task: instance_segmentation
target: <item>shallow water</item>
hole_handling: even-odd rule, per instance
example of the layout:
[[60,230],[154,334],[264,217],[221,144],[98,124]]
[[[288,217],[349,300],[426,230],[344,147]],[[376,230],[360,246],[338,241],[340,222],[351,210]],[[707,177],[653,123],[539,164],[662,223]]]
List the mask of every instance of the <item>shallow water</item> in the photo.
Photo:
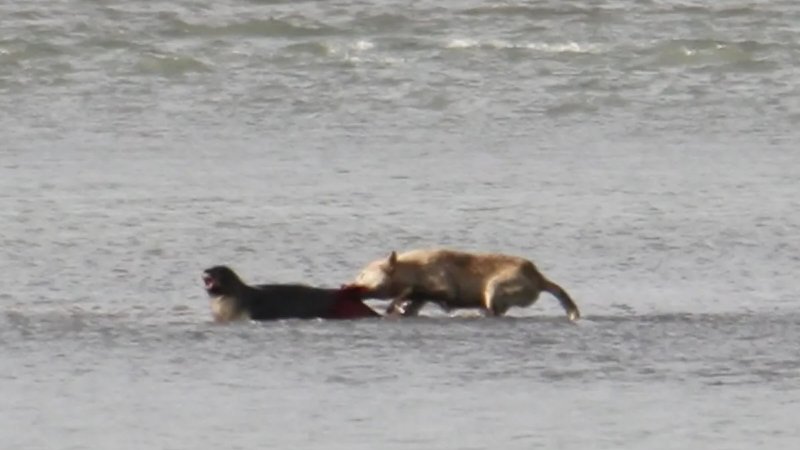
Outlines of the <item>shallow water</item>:
[[[796,194],[800,108],[795,68],[800,62],[800,5],[786,1],[756,1],[714,5],[686,1],[356,2],[78,1],[0,2],[0,285],[0,379],[0,436],[9,448],[409,448],[792,448],[800,442],[791,415],[798,402],[797,272],[800,258],[800,205]],[[349,280],[362,265],[391,251],[426,246],[445,246],[525,255],[572,294],[585,317],[576,327],[567,324],[555,300],[545,295],[531,308],[513,310],[508,318],[449,317],[432,306],[418,319],[351,322],[289,322],[212,326],[200,279],[201,269],[225,262],[251,282],[303,281],[332,287]]]
[[400,321],[379,319],[350,322],[298,321],[224,326],[173,320],[168,326],[145,325],[136,319],[75,312],[67,315],[27,315],[7,313],[1,325],[7,365],[16,369],[3,376],[4,430],[15,430],[4,441],[13,448],[250,448],[254,446],[314,448],[504,448],[749,448],[763,442],[779,448],[791,448],[800,438],[795,419],[799,362],[797,315],[683,314],[596,316],[573,326],[558,318],[423,318]]

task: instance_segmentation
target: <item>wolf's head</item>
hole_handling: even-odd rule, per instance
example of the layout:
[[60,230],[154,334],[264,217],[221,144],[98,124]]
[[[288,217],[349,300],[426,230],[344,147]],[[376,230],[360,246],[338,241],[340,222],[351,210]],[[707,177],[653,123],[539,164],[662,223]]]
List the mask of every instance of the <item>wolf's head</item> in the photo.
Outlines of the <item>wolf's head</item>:
[[359,273],[350,285],[353,286],[358,286],[364,289],[367,297],[378,298],[390,298],[396,294],[398,261],[396,252],[392,251],[388,257],[373,261],[366,265]]

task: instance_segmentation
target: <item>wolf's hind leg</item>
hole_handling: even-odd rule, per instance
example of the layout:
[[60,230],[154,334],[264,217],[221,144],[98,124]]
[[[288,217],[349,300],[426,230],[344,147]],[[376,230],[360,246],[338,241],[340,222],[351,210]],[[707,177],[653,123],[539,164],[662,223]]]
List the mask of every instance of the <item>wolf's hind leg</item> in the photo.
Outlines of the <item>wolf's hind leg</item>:
[[484,305],[487,315],[502,316],[513,306],[527,306],[531,304],[538,298],[539,290],[527,283],[520,281],[518,277],[509,277],[499,276],[490,280],[484,292]]

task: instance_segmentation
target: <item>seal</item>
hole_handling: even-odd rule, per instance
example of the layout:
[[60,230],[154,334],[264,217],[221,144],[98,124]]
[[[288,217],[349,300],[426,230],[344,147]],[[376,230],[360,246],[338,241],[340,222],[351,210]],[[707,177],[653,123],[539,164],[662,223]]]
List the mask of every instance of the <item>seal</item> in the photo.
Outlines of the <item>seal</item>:
[[227,322],[239,320],[256,320],[261,321],[293,318],[308,319],[314,318],[333,319],[351,319],[381,316],[362,301],[366,289],[356,286],[343,286],[338,289],[316,287],[303,284],[274,284],[248,285],[228,266],[220,265],[203,270],[202,277],[205,289],[211,299],[211,311],[213,319],[217,322]]

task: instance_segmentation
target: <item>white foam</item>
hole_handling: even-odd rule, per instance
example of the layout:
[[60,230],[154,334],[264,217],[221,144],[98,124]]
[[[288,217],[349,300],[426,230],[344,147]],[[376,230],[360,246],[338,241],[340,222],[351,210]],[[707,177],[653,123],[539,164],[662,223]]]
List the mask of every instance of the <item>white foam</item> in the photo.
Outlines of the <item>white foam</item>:
[[597,50],[597,46],[593,44],[581,44],[574,42],[570,42],[566,43],[560,44],[534,43],[527,44],[525,47],[529,49],[540,51],[558,53],[591,53]]
[[358,51],[365,51],[373,49],[375,46],[373,43],[365,40],[360,40],[351,45],[351,48]]
[[470,48],[479,46],[478,40],[470,39],[453,39],[445,46],[448,48],[454,48],[458,49],[465,48]]
[[467,38],[451,39],[446,45],[446,48],[455,49],[463,49],[481,47],[483,46],[498,49],[524,49],[555,53],[590,53],[598,51],[599,46],[595,44],[581,44],[576,42],[554,43],[556,44],[539,42],[531,43],[519,43],[502,40],[490,40],[483,43],[478,40]]

